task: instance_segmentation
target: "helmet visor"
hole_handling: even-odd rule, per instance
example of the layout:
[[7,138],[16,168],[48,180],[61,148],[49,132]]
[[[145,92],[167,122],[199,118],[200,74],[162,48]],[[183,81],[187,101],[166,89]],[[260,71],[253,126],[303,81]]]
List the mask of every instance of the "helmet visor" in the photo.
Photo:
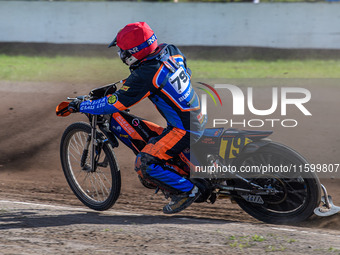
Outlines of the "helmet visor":
[[117,36],[116,36],[113,41],[109,44],[108,48],[113,47],[111,46],[116,46],[117,44]]
[[131,55],[128,51],[124,50],[122,50],[122,49],[118,47],[117,55],[118,53],[118,55],[123,61],[127,58],[131,56]]

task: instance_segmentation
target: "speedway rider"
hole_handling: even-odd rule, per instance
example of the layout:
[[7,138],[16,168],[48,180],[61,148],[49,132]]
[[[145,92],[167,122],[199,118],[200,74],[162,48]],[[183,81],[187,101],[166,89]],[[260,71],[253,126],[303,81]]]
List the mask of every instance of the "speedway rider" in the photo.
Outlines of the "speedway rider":
[[129,66],[131,74],[125,82],[123,88],[105,98],[105,102],[99,104],[96,100],[83,102],[76,100],[70,103],[69,110],[93,114],[110,114],[127,109],[147,97],[150,99],[167,122],[167,127],[161,135],[151,139],[141,152],[137,156],[135,167],[137,172],[146,182],[157,186],[170,194],[171,200],[163,209],[163,213],[170,214],[179,212],[191,205],[200,194],[199,189],[188,179],[184,178],[173,169],[164,165],[166,161],[178,155],[201,137],[206,122],[201,113],[199,99],[191,84],[191,73],[186,64],[186,59],[179,49],[172,45],[162,44],[158,46],[156,36],[151,28],[144,22],[135,22],[127,25],[120,31],[108,47],[117,46],[119,55],[122,61]]

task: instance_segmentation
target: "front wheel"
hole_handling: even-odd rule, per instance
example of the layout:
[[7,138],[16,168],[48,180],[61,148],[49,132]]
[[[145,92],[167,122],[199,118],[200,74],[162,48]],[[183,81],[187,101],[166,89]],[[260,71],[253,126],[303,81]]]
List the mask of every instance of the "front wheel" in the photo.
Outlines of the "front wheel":
[[[81,122],[78,122],[71,125],[65,130],[61,140],[60,151],[61,162],[64,174],[70,187],[79,200],[85,205],[92,209],[102,211],[111,208],[118,198],[120,193],[121,185],[121,178],[119,169],[117,165],[115,157],[109,143],[105,143],[99,142],[95,148],[96,162],[95,170],[91,168],[91,157],[92,149],[89,145],[91,138],[91,128],[89,124]],[[101,137],[100,133],[98,132],[97,138]]]
[[[250,178],[252,182],[268,189],[275,189],[278,193],[265,195],[261,195],[261,199],[257,199],[257,203],[253,201],[247,201],[247,196],[240,196],[235,199],[241,208],[249,214],[257,219],[267,223],[280,224],[284,224],[300,222],[306,219],[312,215],[314,210],[320,204],[320,183],[316,174],[311,172],[299,173],[292,171],[289,173],[282,171],[258,175]],[[308,164],[308,162],[299,154],[293,150],[283,145],[273,142],[264,146],[253,153],[241,155],[236,162],[237,167],[245,169],[254,166],[262,167],[263,166],[278,166],[277,169],[287,169],[291,167]],[[242,185],[239,180],[233,180],[240,185]]]

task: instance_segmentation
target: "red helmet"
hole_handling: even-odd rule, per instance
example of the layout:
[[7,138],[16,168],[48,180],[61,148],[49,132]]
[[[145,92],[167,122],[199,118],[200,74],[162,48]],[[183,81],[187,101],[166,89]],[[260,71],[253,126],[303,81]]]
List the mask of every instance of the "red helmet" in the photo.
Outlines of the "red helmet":
[[130,66],[132,64],[138,61],[143,59],[155,50],[158,46],[157,42],[157,38],[153,31],[146,22],[137,22],[126,25],[123,29],[121,29],[118,33],[115,39],[110,43],[109,47],[117,45],[120,48],[119,55],[123,62]]

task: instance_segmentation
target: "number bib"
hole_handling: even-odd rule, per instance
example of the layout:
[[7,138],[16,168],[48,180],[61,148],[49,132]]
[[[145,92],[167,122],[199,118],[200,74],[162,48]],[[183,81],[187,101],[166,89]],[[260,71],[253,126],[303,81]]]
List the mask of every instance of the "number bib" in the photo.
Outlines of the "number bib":
[[169,79],[169,81],[172,86],[178,94],[181,94],[186,90],[190,83],[190,80],[187,75],[183,67],[181,67],[177,69],[177,70]]
[[153,83],[156,88],[161,88],[161,93],[167,97],[182,111],[190,111],[194,110],[199,109],[199,100],[197,95],[191,85],[190,77],[187,72],[185,67],[183,65],[183,58],[180,56],[176,56],[175,59],[178,63],[178,68],[165,61],[163,63],[158,70],[153,78]]

